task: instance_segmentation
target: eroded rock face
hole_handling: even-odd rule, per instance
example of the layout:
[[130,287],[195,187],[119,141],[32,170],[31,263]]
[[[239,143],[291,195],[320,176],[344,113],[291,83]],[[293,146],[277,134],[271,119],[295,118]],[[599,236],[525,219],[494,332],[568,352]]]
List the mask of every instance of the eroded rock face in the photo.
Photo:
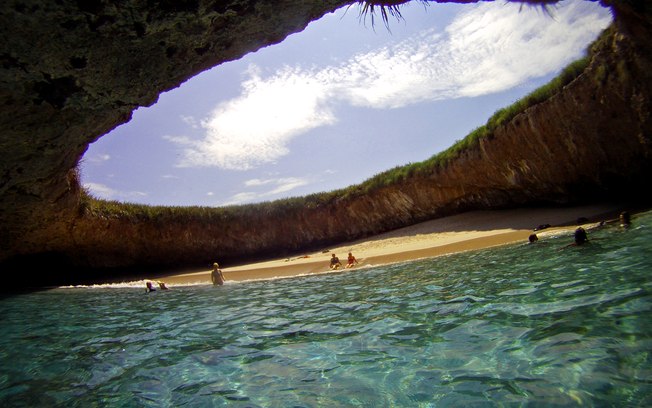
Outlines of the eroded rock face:
[[161,92],[168,90],[204,70],[282,40],[289,34],[302,30],[309,22],[348,3],[340,0],[310,1],[298,0],[270,1],[237,0],[231,1],[189,0],[147,2],[136,0],[113,2],[98,0],[71,1],[29,0],[8,0],[0,3],[0,63],[0,150],[2,156],[0,170],[0,262],[18,254],[58,251],[71,245],[71,237],[67,234],[77,213],[79,186],[73,170],[90,143],[130,118],[136,107],[153,105]]
[[128,119],[135,108],[155,103],[157,96],[203,70],[280,40],[348,1],[170,1],[151,5],[138,1],[122,1],[119,6],[101,1],[56,2],[46,1],[7,1],[0,4],[0,33],[5,45],[0,53],[0,103],[0,150],[2,154],[0,192],[0,260],[5,270],[54,264],[65,265],[70,275],[57,275],[56,283],[80,280],[77,269],[90,278],[102,271],[208,265],[214,258],[226,262],[297,252],[392,229],[423,220],[470,209],[497,208],[536,203],[570,203],[586,200],[644,199],[649,193],[640,189],[649,179],[652,129],[652,62],[650,8],[645,2],[614,2],[615,21],[608,39],[594,53],[588,70],[548,101],[532,107],[460,157],[434,173],[364,195],[344,197],[309,208],[261,212],[245,220],[215,217],[166,223],[94,216],[79,208],[79,185],[74,168],[90,143]]

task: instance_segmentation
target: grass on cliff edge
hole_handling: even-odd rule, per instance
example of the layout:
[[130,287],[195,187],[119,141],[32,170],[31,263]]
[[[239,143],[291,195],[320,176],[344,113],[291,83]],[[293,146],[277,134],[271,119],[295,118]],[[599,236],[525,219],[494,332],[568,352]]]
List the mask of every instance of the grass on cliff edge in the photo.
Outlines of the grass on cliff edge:
[[[219,207],[203,207],[199,206],[187,207],[150,206],[146,205],[102,200],[93,197],[87,190],[83,189],[80,206],[81,214],[85,215],[126,220],[160,222],[190,220],[209,222],[213,220],[225,221],[242,217],[283,215],[290,210],[317,208],[338,200],[347,200],[399,183],[407,181],[411,178],[431,175],[458,157],[465,151],[478,145],[481,139],[490,137],[497,128],[511,121],[514,117],[528,108],[548,99],[581,74],[589,64],[588,56],[571,63],[549,83],[535,90],[510,106],[496,111],[489,119],[486,124],[475,129],[463,139],[458,141],[451,147],[423,161],[399,166],[380,173],[359,184],[328,192],[316,193],[301,197],[293,197],[260,203]],[[606,32],[589,47],[594,48],[604,36]]]

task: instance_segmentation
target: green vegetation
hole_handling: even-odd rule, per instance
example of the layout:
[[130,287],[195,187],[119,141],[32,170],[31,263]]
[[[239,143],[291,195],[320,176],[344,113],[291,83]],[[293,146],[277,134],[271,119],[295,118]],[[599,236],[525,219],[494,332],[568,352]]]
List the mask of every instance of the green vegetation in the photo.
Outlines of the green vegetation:
[[464,152],[478,145],[481,139],[489,138],[497,128],[508,123],[517,115],[523,112],[530,107],[547,100],[581,74],[589,64],[589,57],[585,57],[570,64],[555,78],[547,84],[535,90],[510,106],[496,111],[489,119],[486,124],[475,129],[463,139],[458,141],[448,149],[424,161],[394,168],[379,174],[362,183],[361,190],[367,193],[380,188],[404,181],[415,175],[423,176],[432,174],[439,168],[443,168],[448,163],[457,158]]
[[458,157],[464,152],[477,146],[480,140],[492,137],[494,130],[507,123],[530,107],[548,99],[581,74],[589,63],[589,58],[585,57],[572,63],[549,83],[537,89],[512,105],[497,111],[489,119],[486,124],[478,128],[446,150],[423,161],[396,167],[378,174],[358,185],[353,185],[346,188],[328,192],[317,193],[301,197],[294,197],[263,203],[221,207],[179,207],[151,206],[94,199],[86,190],[82,191],[80,210],[82,214],[106,218],[122,218],[137,222],[147,221],[162,222],[182,222],[186,220],[203,221],[237,219],[254,219],[261,215],[270,216],[319,207],[338,200],[343,200],[370,193],[379,189],[404,182],[414,177],[421,177],[431,175]]
[[[395,17],[399,21],[402,17],[399,6],[409,1],[407,0],[381,1],[358,0],[358,3],[360,7],[360,14],[359,16],[360,20],[366,20],[367,15],[370,15],[372,27],[375,27],[375,16],[377,11],[380,15],[386,28],[389,30],[389,16]],[[425,0],[421,0],[422,3],[427,4]]]

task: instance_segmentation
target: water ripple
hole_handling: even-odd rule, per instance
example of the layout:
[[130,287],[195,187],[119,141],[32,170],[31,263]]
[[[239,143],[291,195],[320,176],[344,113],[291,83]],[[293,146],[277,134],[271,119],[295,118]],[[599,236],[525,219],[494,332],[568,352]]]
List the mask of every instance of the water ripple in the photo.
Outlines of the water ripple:
[[[559,235],[534,245],[515,245],[342,273],[262,282],[233,283],[216,289],[211,286],[176,287],[150,297],[140,288],[66,288],[0,299],[0,405],[16,407],[49,406],[179,406],[304,407],[559,406],[649,406],[652,389],[652,277],[652,228],[606,229],[591,231],[592,245],[558,251],[569,238]],[[634,219],[640,227],[652,222],[652,213]]]

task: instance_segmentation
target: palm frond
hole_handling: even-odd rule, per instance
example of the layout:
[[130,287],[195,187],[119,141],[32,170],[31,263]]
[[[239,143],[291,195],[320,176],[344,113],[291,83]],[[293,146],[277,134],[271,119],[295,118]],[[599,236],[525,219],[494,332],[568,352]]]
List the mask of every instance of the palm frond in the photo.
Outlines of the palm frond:
[[370,15],[372,27],[375,27],[375,19],[376,13],[379,13],[386,28],[389,30],[389,18],[393,17],[400,21],[403,18],[400,12],[400,6],[403,4],[408,2],[410,0],[381,1],[366,0],[359,0],[358,3],[360,6],[360,12],[359,16],[362,21],[366,21],[367,15]]

